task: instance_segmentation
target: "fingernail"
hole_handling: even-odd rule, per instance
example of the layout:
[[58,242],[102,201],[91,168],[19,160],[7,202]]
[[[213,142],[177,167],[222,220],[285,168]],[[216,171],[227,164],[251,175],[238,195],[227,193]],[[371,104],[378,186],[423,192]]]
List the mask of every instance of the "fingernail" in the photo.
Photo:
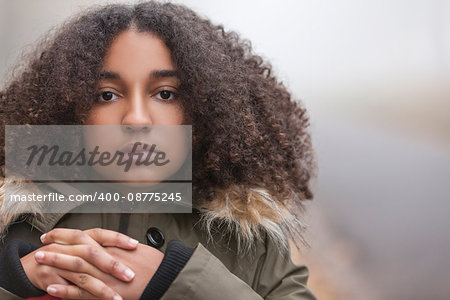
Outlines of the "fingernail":
[[46,236],[46,233],[44,233],[44,234],[40,236],[40,239],[43,244]]
[[126,278],[131,280],[132,279],[134,278],[135,274],[133,271],[127,268],[125,271],[125,276]]
[[134,239],[130,239],[129,241],[129,245],[133,247],[135,247],[139,242],[139,241]]
[[116,294],[113,298],[113,300],[123,300],[121,296],[117,295]]
[[39,251],[35,253],[35,257],[39,260],[42,260],[44,257],[45,256],[43,252]]
[[50,294],[55,294],[57,291],[57,289],[53,287],[49,287],[51,286],[47,287],[47,293]]

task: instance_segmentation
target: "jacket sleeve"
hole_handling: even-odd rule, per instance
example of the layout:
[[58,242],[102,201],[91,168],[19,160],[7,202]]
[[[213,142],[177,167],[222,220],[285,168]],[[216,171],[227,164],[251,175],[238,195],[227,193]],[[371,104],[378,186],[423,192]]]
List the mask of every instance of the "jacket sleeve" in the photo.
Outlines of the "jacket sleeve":
[[276,250],[273,245],[268,245],[265,261],[260,274],[255,290],[227,269],[225,265],[216,257],[207,250],[202,244],[198,244],[189,260],[161,298],[163,300],[175,299],[198,300],[215,299],[222,300],[236,299],[259,300],[263,299],[270,300],[315,300],[316,298],[306,285],[308,274],[308,270],[306,266],[302,265],[296,265],[289,259],[283,258]]
[[38,248],[27,242],[20,239],[11,239],[0,254],[0,299],[21,299],[31,297],[36,297],[45,295],[45,292],[35,287],[29,280],[21,264],[20,258]]
[[191,257],[194,251],[194,249],[177,240],[171,240],[168,244],[167,248],[164,254],[164,257],[161,263],[140,297],[140,300],[159,300],[167,290]]

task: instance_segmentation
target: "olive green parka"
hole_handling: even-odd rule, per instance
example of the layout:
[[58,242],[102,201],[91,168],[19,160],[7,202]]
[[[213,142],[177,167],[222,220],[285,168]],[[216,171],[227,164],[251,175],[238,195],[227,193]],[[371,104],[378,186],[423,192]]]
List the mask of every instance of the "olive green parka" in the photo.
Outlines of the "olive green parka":
[[[157,228],[164,237],[163,243],[159,250],[165,251],[168,241],[176,239],[195,249],[193,254],[161,299],[187,299],[191,300],[230,299],[304,300],[317,299],[306,285],[309,272],[306,266],[294,264],[290,257],[289,241],[287,231],[298,230],[297,226],[301,226],[298,216],[289,207],[279,205],[265,189],[244,187],[235,185],[225,190],[217,191],[217,198],[211,202],[200,204],[194,203],[193,212],[180,214],[157,213],[153,214],[134,213],[130,215],[125,233],[141,243],[150,244],[146,234],[149,228]],[[9,183],[3,183],[0,189],[0,230],[2,234],[1,250],[12,237],[25,240],[36,246],[42,246],[39,236],[55,227],[61,227],[79,229],[102,228],[119,231],[120,213],[72,213],[68,210],[57,213],[41,213],[34,203],[21,203],[12,205],[3,201],[5,189]],[[21,298],[0,287],[0,300],[16,300]],[[241,199],[243,188],[248,195],[246,199]],[[64,190],[65,184],[59,184],[57,188]]]

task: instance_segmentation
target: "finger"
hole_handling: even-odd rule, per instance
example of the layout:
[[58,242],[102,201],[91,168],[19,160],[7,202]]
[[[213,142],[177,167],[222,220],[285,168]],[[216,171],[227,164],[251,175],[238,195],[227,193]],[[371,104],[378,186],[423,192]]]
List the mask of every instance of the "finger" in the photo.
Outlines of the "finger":
[[59,228],[55,228],[50,231],[41,235],[40,239],[43,244],[57,243],[60,244],[65,245],[86,244],[95,245],[96,243],[90,236],[83,231],[78,229]]
[[96,228],[83,231],[76,229],[56,228],[41,236],[42,243],[47,244],[51,243],[68,244],[88,244],[92,245],[99,244],[103,246],[114,246],[125,249],[135,249],[139,243],[138,241],[118,232],[99,228]]
[[[102,299],[82,289],[75,285],[65,285],[53,284],[48,286],[46,290],[49,295],[57,297],[65,300],[68,299]],[[116,298],[119,299],[121,298]]]
[[126,282],[131,281],[135,277],[135,273],[129,268],[112,256],[102,247],[98,245],[97,246],[85,245],[64,245],[52,244],[48,246],[50,251],[69,255],[74,256],[78,256],[99,269],[104,272],[110,274],[119,279]]
[[41,280],[41,285],[38,287],[44,289],[50,284],[54,284],[67,285],[71,284],[69,282],[60,276],[56,274],[57,269],[53,267],[49,266],[45,266],[45,268],[41,268],[39,272],[39,277]]
[[100,228],[93,228],[85,231],[90,237],[98,243],[103,246],[113,246],[125,249],[135,249],[139,243],[137,240],[133,239],[128,236],[116,231],[108,230]]
[[62,298],[75,299],[96,299],[98,298],[108,300],[122,300],[122,297],[100,280],[86,273],[76,273],[65,270],[58,270],[57,273],[62,277],[68,280],[75,285],[67,285],[69,286],[52,284],[47,287],[47,291],[50,295]]
[[44,251],[39,251],[35,253],[35,259],[38,263],[58,268],[78,273],[86,273],[91,275],[95,277],[100,277],[102,272],[91,264],[87,262],[83,259],[77,256],[73,256],[54,252]]

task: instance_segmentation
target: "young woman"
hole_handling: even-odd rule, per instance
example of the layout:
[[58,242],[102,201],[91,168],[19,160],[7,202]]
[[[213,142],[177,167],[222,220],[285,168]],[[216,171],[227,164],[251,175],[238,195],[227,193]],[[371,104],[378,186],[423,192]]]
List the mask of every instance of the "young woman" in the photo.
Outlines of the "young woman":
[[[312,199],[309,183],[314,167],[306,110],[293,100],[290,94],[271,72],[271,65],[252,53],[248,42],[200,17],[184,6],[165,3],[148,2],[135,5],[110,5],[88,11],[68,22],[52,35],[45,39],[24,64],[22,72],[11,80],[0,93],[0,112],[3,127],[8,124],[71,124],[145,126],[156,125],[192,125],[192,160],[193,212],[189,214],[140,214],[98,213],[82,214],[65,211],[57,213],[42,213],[33,202],[10,204],[3,197],[8,188],[20,189],[20,182],[5,179],[3,164],[0,230],[2,234],[0,261],[0,299],[18,299],[50,295],[68,299],[316,299],[306,285],[308,270],[305,265],[295,265],[290,258],[290,245],[298,245],[303,241],[301,215],[304,200]],[[5,150],[2,146],[1,161],[5,160]]]

